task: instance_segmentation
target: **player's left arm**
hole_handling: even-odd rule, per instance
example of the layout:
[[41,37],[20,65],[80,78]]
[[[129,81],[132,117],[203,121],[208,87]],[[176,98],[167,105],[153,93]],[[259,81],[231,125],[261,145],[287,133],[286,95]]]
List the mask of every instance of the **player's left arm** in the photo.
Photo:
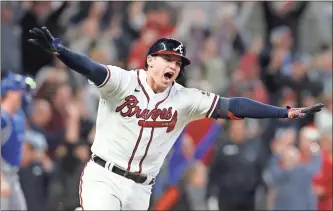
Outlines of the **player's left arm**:
[[297,108],[286,107],[286,108],[282,107],[278,107],[271,105],[266,104],[244,97],[239,97],[227,98],[219,97],[218,102],[213,111],[211,117],[216,119],[219,118],[225,118],[229,119],[240,120],[246,118],[253,118],[257,119],[268,118],[278,118],[293,119],[302,118],[320,111],[324,105],[320,103],[313,105],[309,107]]
[[225,98],[208,92],[196,89],[190,89],[189,95],[192,99],[190,107],[190,115],[192,120],[203,118],[226,119],[241,120],[245,118],[263,119],[264,118],[287,118],[292,119],[301,118],[306,116],[311,115],[321,110],[324,105],[320,103],[309,107],[302,108],[278,107],[262,103],[248,98],[242,97]]

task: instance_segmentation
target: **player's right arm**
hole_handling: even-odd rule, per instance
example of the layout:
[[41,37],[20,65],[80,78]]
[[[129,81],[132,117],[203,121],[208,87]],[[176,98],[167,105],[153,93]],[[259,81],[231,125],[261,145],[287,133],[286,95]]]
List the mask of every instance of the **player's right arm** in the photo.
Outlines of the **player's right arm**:
[[[34,28],[29,31],[35,39],[29,39],[29,43],[30,42],[39,46],[46,51],[51,53],[55,55],[66,65],[73,70],[83,75],[92,82],[99,88],[103,88],[102,94],[107,92],[109,94],[113,91],[117,89],[122,80],[121,73],[122,69],[117,67],[100,64],[92,60],[87,56],[83,54],[73,51],[65,47],[61,42],[59,38],[54,38],[45,26],[40,29]],[[109,86],[104,87],[107,83]],[[112,73],[112,80],[111,77],[111,71]]]

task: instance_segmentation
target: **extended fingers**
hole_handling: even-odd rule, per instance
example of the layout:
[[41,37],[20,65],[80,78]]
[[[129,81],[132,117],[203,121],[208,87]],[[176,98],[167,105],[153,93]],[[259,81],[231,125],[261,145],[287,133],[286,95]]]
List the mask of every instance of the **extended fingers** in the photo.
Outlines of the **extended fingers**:
[[28,42],[33,43],[31,44],[39,45],[37,41],[37,39],[28,39]]
[[44,35],[43,31],[42,31],[39,29],[35,27],[32,29],[38,36],[43,37],[44,37]]
[[321,111],[322,107],[323,109],[324,104],[320,103],[319,104],[315,104],[317,105],[312,106],[311,111],[313,112],[317,112]]
[[314,106],[317,108],[321,109],[325,106],[324,105],[323,103],[319,103]]
[[29,33],[35,37],[36,38],[40,37],[39,36],[34,30],[29,30]]
[[46,36],[49,40],[50,41],[52,42],[54,39],[54,38],[49,31],[44,25],[42,28],[42,30]]
[[28,39],[28,42],[43,48],[43,46],[39,43],[37,39]]
[[324,104],[320,103],[317,104],[304,109],[302,112],[302,113],[309,114],[315,113],[321,111],[321,110],[324,106]]

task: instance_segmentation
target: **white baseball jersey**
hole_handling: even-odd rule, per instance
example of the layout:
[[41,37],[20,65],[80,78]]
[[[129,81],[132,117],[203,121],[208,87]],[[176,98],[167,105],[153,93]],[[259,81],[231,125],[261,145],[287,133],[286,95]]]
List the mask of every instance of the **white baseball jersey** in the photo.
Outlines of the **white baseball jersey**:
[[108,74],[104,83],[98,87],[101,94],[96,123],[96,133],[94,142],[92,148],[92,152],[104,159],[115,163],[121,167],[130,171],[153,176],[157,175],[163,163],[165,158],[186,125],[191,121],[207,117],[210,117],[218,101],[218,95],[193,88],[185,88],[179,84],[175,83],[163,92],[155,94],[146,81],[146,70],[127,71],[115,66],[107,65]]

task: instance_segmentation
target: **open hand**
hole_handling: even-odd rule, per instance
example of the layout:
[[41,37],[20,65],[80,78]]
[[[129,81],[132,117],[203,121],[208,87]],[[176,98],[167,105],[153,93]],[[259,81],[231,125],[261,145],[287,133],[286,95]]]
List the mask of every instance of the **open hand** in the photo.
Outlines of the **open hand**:
[[299,108],[293,108],[287,107],[289,111],[288,112],[288,118],[290,119],[294,119],[303,118],[314,114],[318,112],[323,108],[324,104],[320,103],[307,107]]
[[59,53],[57,51],[56,45],[60,43],[60,39],[56,38],[56,39],[52,36],[48,29],[44,26],[40,29],[39,29],[35,27],[33,29],[29,30],[29,32],[33,37],[35,39],[29,39],[28,42],[29,42],[36,45],[41,47],[41,48],[47,52],[51,53],[55,55],[59,55]]

